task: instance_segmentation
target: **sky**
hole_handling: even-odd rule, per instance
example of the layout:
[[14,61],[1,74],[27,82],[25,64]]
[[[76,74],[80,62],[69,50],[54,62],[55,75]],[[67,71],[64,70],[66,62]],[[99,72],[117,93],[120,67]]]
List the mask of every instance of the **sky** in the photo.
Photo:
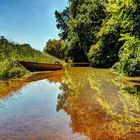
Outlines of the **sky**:
[[43,48],[45,45],[48,39],[51,39],[58,38],[58,34],[59,32],[56,27],[56,21],[55,16],[54,14],[55,10],[61,11],[68,5],[67,0],[0,0],[0,36],[4,36],[10,40],[19,43],[28,43],[34,48],[39,50],[43,50]]

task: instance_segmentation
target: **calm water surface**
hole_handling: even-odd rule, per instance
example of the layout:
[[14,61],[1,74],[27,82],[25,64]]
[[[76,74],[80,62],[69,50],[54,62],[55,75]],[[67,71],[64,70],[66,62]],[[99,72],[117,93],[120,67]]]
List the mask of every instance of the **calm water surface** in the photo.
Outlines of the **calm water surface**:
[[109,70],[88,68],[73,68],[65,70],[47,73],[35,74],[26,79],[16,80],[4,82],[0,82],[0,140],[89,140],[140,140],[140,86],[139,82],[131,82],[112,75]]

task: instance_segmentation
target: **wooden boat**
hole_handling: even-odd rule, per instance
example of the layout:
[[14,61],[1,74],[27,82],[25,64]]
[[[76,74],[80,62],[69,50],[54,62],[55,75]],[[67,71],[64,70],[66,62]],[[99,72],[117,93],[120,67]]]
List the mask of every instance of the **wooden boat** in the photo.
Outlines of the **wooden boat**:
[[18,62],[22,65],[28,70],[33,72],[34,71],[48,71],[61,70],[62,69],[62,65],[60,64],[43,63],[31,62],[24,61],[20,61]]

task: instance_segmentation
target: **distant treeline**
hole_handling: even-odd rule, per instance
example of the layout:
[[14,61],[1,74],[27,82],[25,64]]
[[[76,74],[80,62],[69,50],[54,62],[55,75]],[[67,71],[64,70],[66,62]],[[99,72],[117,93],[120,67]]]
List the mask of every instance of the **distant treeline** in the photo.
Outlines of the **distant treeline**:
[[116,0],[118,1],[112,0],[68,0],[69,6],[70,7],[66,7],[62,12],[56,11],[55,12],[56,19],[57,23],[57,28],[60,29],[60,35],[59,33],[60,40],[49,40],[46,45],[44,51],[53,55],[60,58],[64,59],[68,61],[70,60],[74,62],[90,62],[92,66],[102,68],[109,68],[113,67],[115,71],[125,75],[132,76],[140,76],[140,0]]
[[32,48],[31,47],[29,44],[21,44],[8,41],[4,36],[1,36],[0,39],[0,79],[4,79],[15,78],[20,77],[28,73],[28,71],[18,63],[18,60],[28,61],[39,62],[54,62],[59,60],[47,54],[45,54],[39,51]]

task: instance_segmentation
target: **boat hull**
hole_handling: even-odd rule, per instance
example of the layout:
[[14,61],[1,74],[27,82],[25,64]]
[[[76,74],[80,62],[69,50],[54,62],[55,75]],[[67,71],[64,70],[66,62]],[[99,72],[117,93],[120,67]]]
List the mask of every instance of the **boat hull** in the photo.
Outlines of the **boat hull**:
[[20,61],[18,62],[22,65],[28,70],[33,72],[34,71],[48,71],[61,70],[62,69],[62,65],[60,64],[54,64],[44,63],[30,62],[24,61]]

